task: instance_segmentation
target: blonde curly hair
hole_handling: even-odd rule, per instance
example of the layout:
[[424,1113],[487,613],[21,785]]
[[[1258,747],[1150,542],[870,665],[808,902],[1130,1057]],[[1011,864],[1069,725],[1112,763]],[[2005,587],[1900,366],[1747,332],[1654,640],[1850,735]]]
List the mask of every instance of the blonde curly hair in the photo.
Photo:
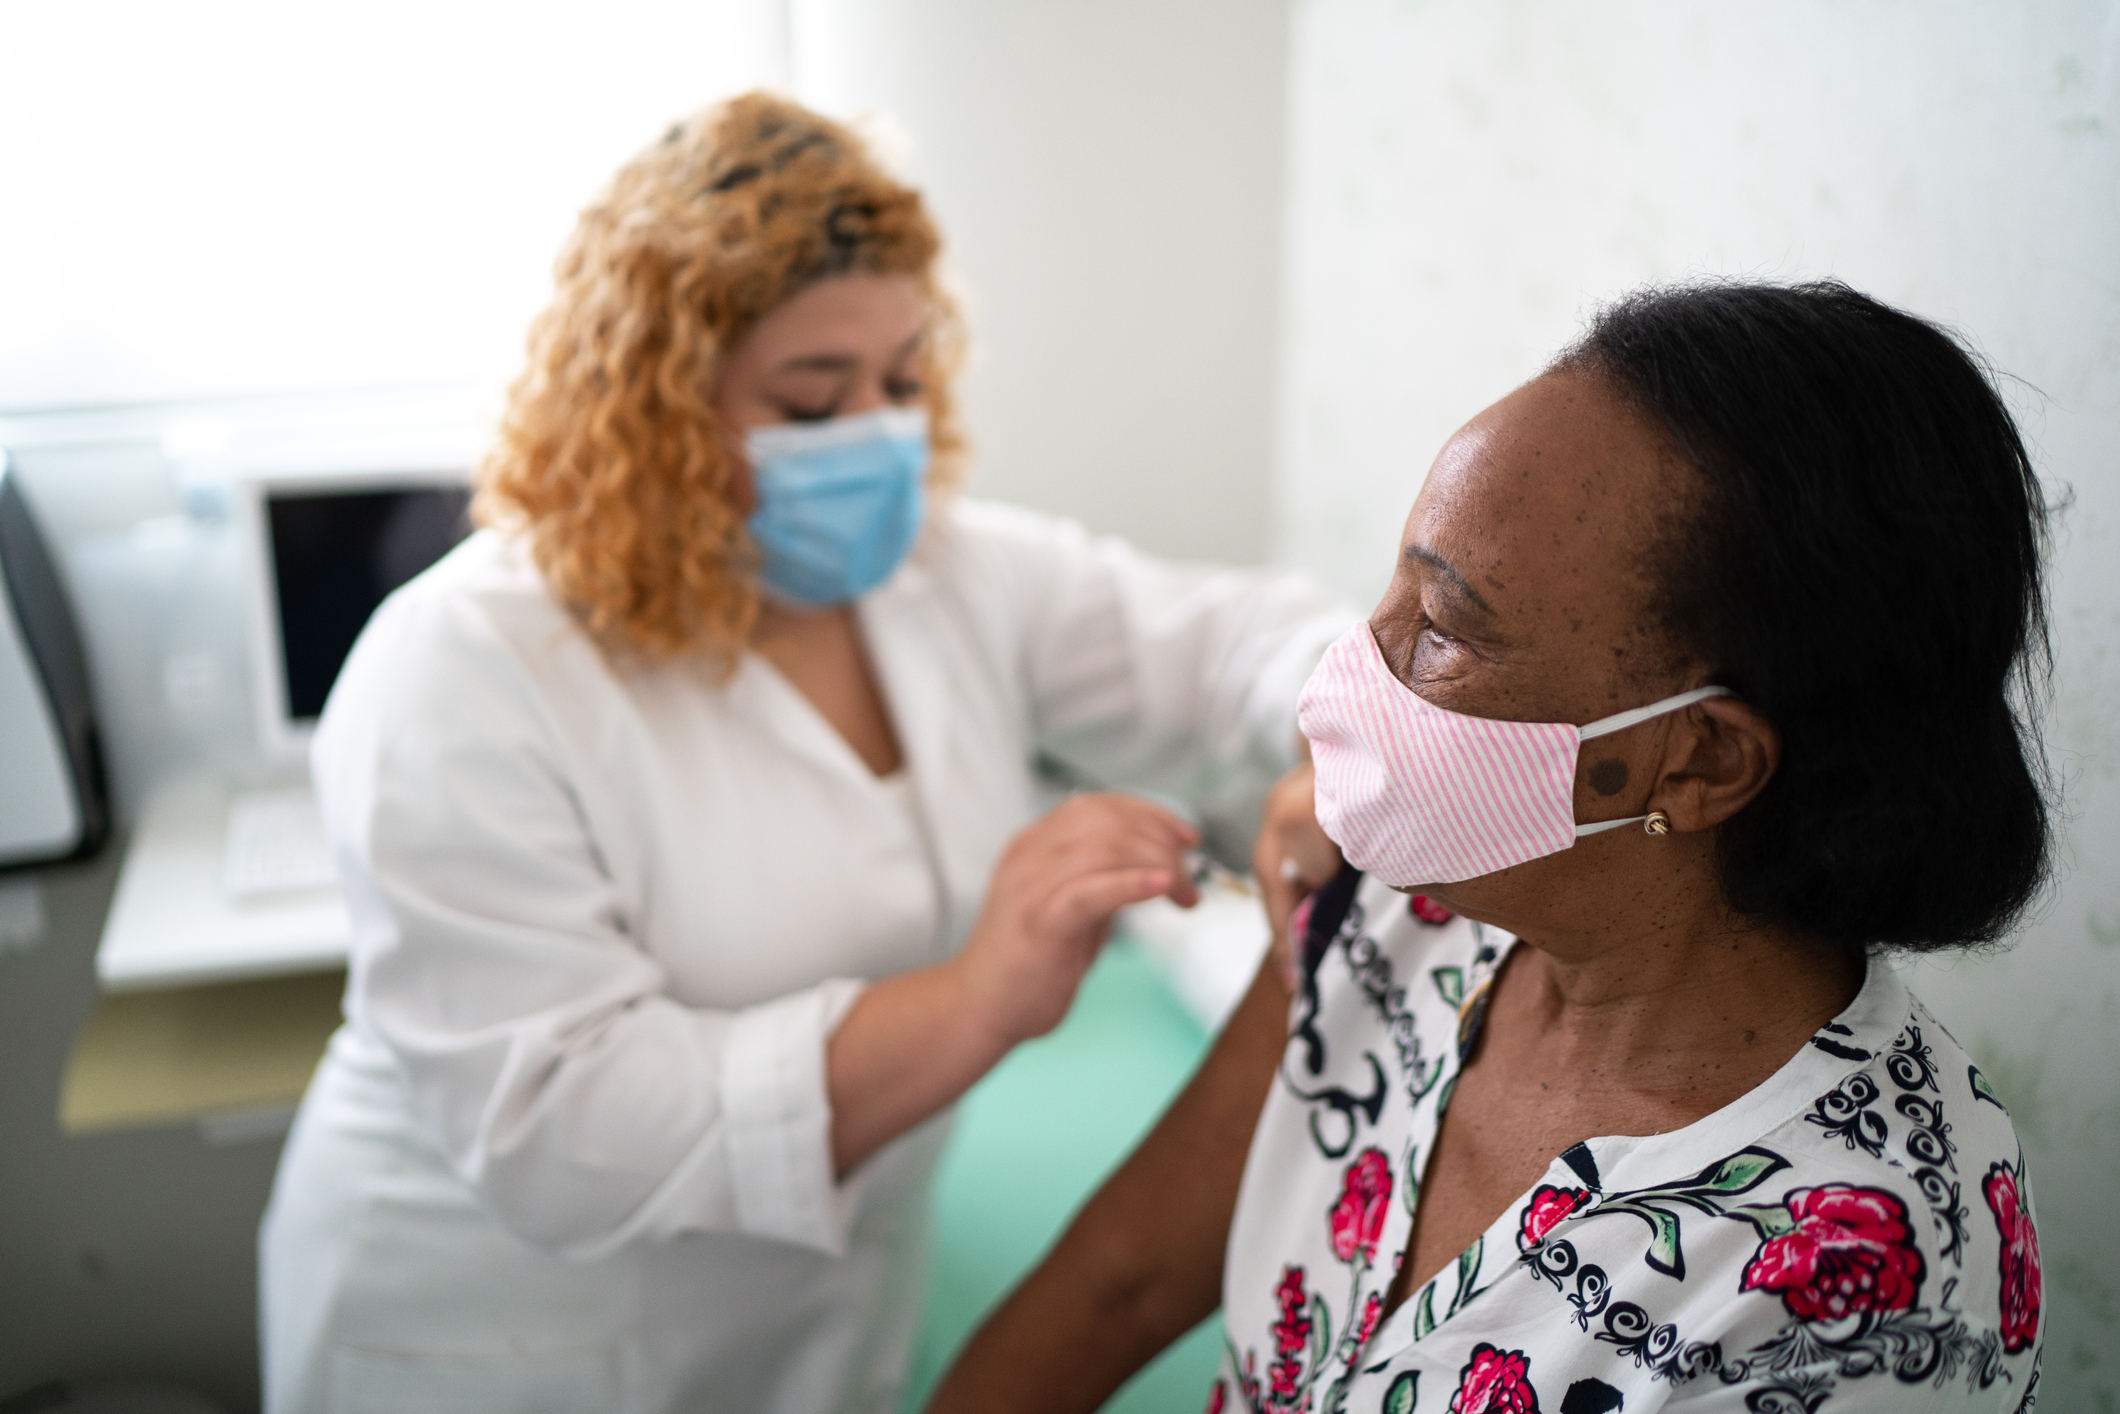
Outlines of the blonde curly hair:
[[737,474],[713,402],[719,362],[772,309],[815,281],[854,272],[917,276],[930,309],[923,376],[932,447],[929,485],[947,491],[960,479],[966,448],[951,392],[965,345],[961,317],[938,270],[942,239],[918,192],[891,177],[852,131],[783,98],[755,91],[695,114],[626,164],[584,213],[555,265],[556,297],[530,328],[527,368],[511,389],[496,442],[477,471],[476,521],[527,535],[535,561],[553,590],[610,653],[652,662],[699,652],[725,670],[739,655],[758,613],[757,556],[731,496]]

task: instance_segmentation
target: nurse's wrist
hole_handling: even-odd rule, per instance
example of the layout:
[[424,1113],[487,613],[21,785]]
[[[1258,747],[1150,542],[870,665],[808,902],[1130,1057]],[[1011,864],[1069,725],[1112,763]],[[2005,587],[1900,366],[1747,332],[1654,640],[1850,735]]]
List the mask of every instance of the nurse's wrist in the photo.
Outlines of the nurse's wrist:
[[975,1002],[968,972],[954,959],[878,981],[867,987],[825,1041],[826,1092],[831,1115],[831,1148],[835,1181],[842,1180],[881,1147],[951,1105],[1010,1049]]
[[967,1059],[979,1064],[981,1075],[1026,1037],[1012,1021],[1004,989],[995,987],[972,956],[962,952],[937,967],[942,974],[947,997],[946,1014],[970,1054]]

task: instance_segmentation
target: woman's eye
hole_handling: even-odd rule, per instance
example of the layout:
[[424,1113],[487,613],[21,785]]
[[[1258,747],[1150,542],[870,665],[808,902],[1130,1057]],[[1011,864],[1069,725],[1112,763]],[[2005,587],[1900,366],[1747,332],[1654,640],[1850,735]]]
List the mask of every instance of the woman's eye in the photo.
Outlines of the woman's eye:
[[1428,625],[1416,605],[1412,612],[1402,617],[1394,616],[1372,628],[1385,662],[1394,674],[1404,680],[1413,677]]
[[886,395],[892,403],[902,406],[918,400],[925,394],[926,388],[922,381],[911,379],[902,379],[889,381],[885,386]]
[[1418,622],[1408,659],[1409,676],[1416,680],[1449,674],[1455,666],[1460,666],[1464,644],[1437,626],[1423,614]]
[[834,416],[837,410],[836,405],[811,408],[782,404],[779,409],[785,421],[797,423],[817,422],[827,420]]

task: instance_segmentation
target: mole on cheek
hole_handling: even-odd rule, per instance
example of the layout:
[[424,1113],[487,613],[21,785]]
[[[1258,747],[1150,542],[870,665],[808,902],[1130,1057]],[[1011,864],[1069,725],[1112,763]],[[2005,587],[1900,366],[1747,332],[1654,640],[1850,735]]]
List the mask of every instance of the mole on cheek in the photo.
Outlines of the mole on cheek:
[[1618,793],[1625,788],[1629,777],[1628,768],[1623,761],[1616,759],[1607,759],[1592,766],[1588,776],[1589,783],[1599,795],[1608,797]]

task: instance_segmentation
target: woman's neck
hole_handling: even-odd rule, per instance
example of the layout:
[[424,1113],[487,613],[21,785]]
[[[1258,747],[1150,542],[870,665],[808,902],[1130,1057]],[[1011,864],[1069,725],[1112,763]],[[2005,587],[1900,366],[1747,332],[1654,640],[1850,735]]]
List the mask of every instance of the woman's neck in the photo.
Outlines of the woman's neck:
[[1742,916],[1729,906],[1713,836],[1705,832],[1660,838],[1651,848],[1608,847],[1603,858],[1572,850],[1545,867],[1551,878],[1497,879],[1448,888],[1445,903],[1524,939],[1497,985],[1490,1021],[1516,1028],[1542,1066],[1586,1067],[1657,1094],[1733,1098],[1767,1076],[1855,998],[1867,970],[1860,955],[1792,928]]
[[845,604],[813,610],[793,610],[770,604],[763,607],[750,639],[751,650],[767,661],[806,699],[875,776],[890,776],[904,764],[903,753],[878,676],[862,641],[854,606]]
[[1637,920],[1640,926],[1523,939],[1499,980],[1489,1020],[1493,1035],[1539,1073],[1602,1077],[1614,1092],[1632,1097],[1633,1118],[1611,1117],[1605,1132],[1662,1132],[1714,1112],[1765,1081],[1859,993],[1866,973],[1864,959],[1786,928],[1750,925],[1717,903],[1704,917]]
[[1615,1038],[1637,1031],[1655,1036],[1659,1050],[1688,1029],[1716,1030],[1726,1002],[1741,1004],[1756,1018],[1784,1017],[1806,1037],[1846,1007],[1861,987],[1864,963],[1839,949],[1781,929],[1763,927],[1756,930],[1685,937],[1648,933],[1589,956],[1564,956],[1526,938],[1540,965],[1533,969],[1555,1019],[1592,1021]]
[[834,618],[851,623],[853,606],[845,604],[816,607],[791,605],[764,595],[748,636],[754,651],[763,651],[767,645],[802,640],[834,632]]

